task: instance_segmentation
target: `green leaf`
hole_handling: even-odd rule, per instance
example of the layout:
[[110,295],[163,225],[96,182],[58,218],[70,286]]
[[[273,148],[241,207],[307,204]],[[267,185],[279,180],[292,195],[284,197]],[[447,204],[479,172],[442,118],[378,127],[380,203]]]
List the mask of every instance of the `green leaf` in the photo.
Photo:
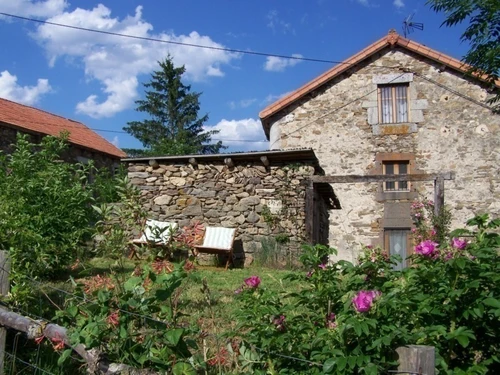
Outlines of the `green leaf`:
[[177,346],[182,337],[184,333],[184,329],[179,329],[181,328],[177,329],[170,330],[165,334],[166,338],[173,346]]
[[124,289],[127,291],[134,291],[135,287],[143,283],[143,281],[141,277],[134,276],[136,277],[132,277],[127,280],[124,285]]
[[69,306],[66,310],[69,315],[74,318],[75,317],[78,315],[78,307],[73,305],[74,306]]
[[333,369],[335,365],[336,361],[336,358],[331,358],[327,360],[326,360],[323,365],[323,373],[330,373]]
[[63,351],[57,362],[58,366],[61,366],[65,362],[67,358],[69,358],[72,352],[72,349],[67,349]]
[[488,306],[496,308],[500,308],[500,301],[492,297],[491,297],[484,299],[483,304],[484,304]]
[[466,347],[469,345],[469,338],[467,336],[463,335],[460,335],[455,337],[458,342],[459,342],[461,346],[465,348]]
[[178,362],[173,366],[172,370],[174,375],[196,375],[196,371],[192,365],[188,363],[182,362]]

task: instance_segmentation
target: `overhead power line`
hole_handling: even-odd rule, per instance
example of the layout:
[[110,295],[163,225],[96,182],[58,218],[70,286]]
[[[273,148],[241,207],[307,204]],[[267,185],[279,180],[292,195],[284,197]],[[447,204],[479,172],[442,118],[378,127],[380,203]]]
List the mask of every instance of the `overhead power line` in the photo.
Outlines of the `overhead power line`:
[[37,19],[1,12],[0,15],[17,19],[43,24],[67,28],[77,30],[109,35],[146,41],[163,43],[168,44],[199,48],[214,50],[251,55],[269,57],[276,57],[285,59],[315,62],[334,64],[340,64],[353,65],[350,63],[324,59],[312,58],[297,56],[284,55],[271,53],[245,50],[222,47],[211,46],[167,40],[157,38],[145,37],[108,31],[94,29],[77,26],[75,26]]

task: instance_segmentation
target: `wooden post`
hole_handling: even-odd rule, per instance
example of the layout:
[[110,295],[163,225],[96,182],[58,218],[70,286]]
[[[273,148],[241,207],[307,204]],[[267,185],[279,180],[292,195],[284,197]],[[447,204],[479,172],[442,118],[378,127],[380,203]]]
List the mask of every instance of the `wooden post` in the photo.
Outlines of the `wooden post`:
[[308,243],[313,244],[313,234],[314,212],[314,187],[312,182],[309,182],[306,188],[305,197],[305,219],[306,239]]
[[[10,268],[10,260],[8,255],[8,251],[2,250],[0,252],[0,298],[8,295],[10,288],[9,278]],[[0,329],[0,375],[4,375],[4,361],[6,345],[6,338],[7,332],[6,328],[2,327]]]
[[444,206],[444,179],[442,176],[438,176],[434,181],[434,213],[437,217],[439,215]]
[[395,349],[399,356],[399,364],[397,374],[421,375],[435,375],[435,348],[430,346],[414,345],[410,345],[403,347]]

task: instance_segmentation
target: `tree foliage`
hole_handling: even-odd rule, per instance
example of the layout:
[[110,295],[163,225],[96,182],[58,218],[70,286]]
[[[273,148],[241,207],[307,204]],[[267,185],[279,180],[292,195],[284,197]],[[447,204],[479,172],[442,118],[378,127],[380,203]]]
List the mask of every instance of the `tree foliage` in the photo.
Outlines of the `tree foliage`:
[[145,120],[128,122],[128,126],[123,129],[143,143],[144,150],[127,150],[129,154],[136,156],[143,155],[170,155],[207,154],[219,152],[223,147],[221,142],[211,143],[211,136],[218,133],[218,131],[205,131],[203,125],[208,119],[208,115],[198,116],[200,108],[199,98],[201,93],[191,91],[191,86],[183,84],[182,77],[186,70],[184,66],[175,67],[171,57],[169,57],[163,62],[159,62],[160,70],[153,72],[150,82],[144,84],[146,91],[146,99],[136,101],[137,111],[149,114],[150,118]]
[[[446,18],[443,24],[447,26],[453,26],[465,21],[469,23],[468,27],[462,35],[461,40],[470,44],[470,48],[463,60],[472,67],[472,73],[486,74],[488,77],[487,81],[493,87],[499,78],[500,70],[500,2],[497,0],[429,0],[428,3],[434,11],[446,13]],[[498,103],[500,100],[500,93],[498,90],[496,95],[491,101]],[[497,104],[496,109],[500,106]]]

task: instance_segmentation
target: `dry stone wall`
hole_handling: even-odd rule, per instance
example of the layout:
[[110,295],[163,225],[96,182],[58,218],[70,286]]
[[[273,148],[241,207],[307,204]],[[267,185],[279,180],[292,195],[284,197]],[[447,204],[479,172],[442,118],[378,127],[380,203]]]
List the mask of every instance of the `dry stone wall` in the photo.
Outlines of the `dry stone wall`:
[[[283,149],[307,146],[313,148],[326,175],[372,174],[377,168],[376,155],[380,153],[411,153],[415,155],[415,166],[421,173],[456,172],[456,180],[445,182],[445,202],[451,210],[454,219],[453,226],[463,226],[466,220],[478,213],[489,212],[498,215],[500,211],[500,117],[477,103],[485,104],[489,94],[484,88],[460,74],[445,70],[439,65],[403,50],[396,48],[385,50],[357,69],[335,79],[320,90],[303,98],[297,103],[271,118],[271,136],[274,147]],[[342,206],[342,210],[330,211],[330,245],[339,249],[339,258],[355,260],[362,244],[380,244],[384,213],[384,203],[377,199],[379,184],[334,184],[333,188]],[[398,73],[398,68],[413,73],[413,80],[409,83],[410,107],[414,105],[407,126],[381,127],[374,124],[372,103],[377,103],[377,76]],[[433,198],[433,182],[419,182],[411,185],[411,189],[418,195],[427,199]],[[457,96],[447,88],[463,94]],[[424,80],[421,75],[433,81]]]
[[279,234],[288,235],[290,241],[283,250],[283,257],[296,253],[305,238],[305,207],[304,203],[305,189],[303,181],[315,173],[312,165],[292,166],[273,166],[267,167],[251,164],[237,165],[231,168],[222,163],[211,162],[206,164],[200,159],[197,166],[189,164],[169,164],[161,161],[158,167],[154,168],[143,162],[130,162],[128,166],[128,176],[132,184],[141,190],[144,201],[144,207],[148,212],[149,217],[157,220],[175,222],[182,228],[196,221],[200,222],[207,226],[219,226],[237,228],[236,245],[235,249],[237,257],[245,257],[248,263],[256,253],[262,250],[263,241]]

